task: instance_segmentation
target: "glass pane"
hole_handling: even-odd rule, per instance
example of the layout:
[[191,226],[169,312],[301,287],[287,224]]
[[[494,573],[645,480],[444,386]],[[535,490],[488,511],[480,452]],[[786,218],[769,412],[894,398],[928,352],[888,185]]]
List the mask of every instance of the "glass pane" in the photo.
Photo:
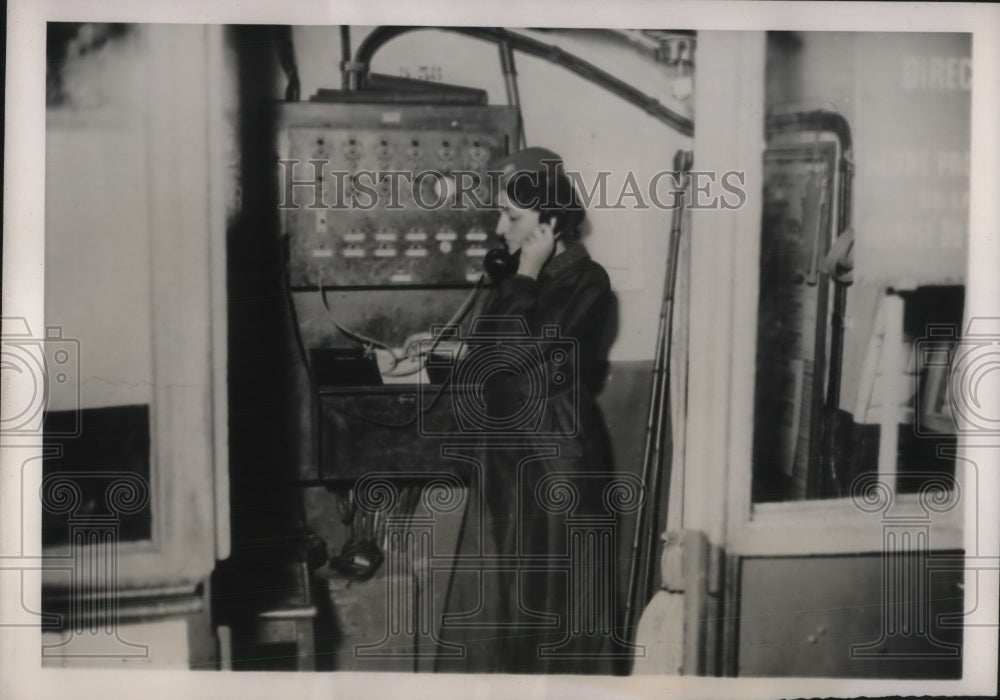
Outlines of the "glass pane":
[[[773,32],[768,35],[766,91],[768,134],[764,165],[753,462],[753,502],[847,497],[857,476],[877,472],[900,493],[917,492],[938,478],[947,489],[954,474],[955,428],[947,408],[948,361],[926,364],[927,353],[943,355],[962,338],[962,303],[968,218],[970,117],[971,38],[968,34]],[[844,154],[829,151],[834,135],[838,135]],[[951,329],[947,339],[935,334],[941,325]]]
[[820,270],[820,261],[828,249],[834,222],[837,145],[835,141],[819,140],[814,132],[807,144],[768,149],[764,164],[764,203],[761,244],[754,452],[754,493],[756,501],[800,499],[817,490],[820,473],[816,470],[822,447],[830,280]]

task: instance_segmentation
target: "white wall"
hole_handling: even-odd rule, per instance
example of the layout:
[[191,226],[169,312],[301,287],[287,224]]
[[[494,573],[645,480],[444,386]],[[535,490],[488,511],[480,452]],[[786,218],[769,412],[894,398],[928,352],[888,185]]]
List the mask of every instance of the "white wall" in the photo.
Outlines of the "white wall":
[[[148,178],[147,139],[144,107],[146,50],[140,27],[134,34],[69,59],[64,74],[68,103],[47,109],[45,219],[45,324],[62,326],[63,337],[79,340],[81,376],[81,405],[86,408],[152,402],[152,344]],[[52,392],[48,406],[49,410],[75,409],[75,400],[65,393]]]

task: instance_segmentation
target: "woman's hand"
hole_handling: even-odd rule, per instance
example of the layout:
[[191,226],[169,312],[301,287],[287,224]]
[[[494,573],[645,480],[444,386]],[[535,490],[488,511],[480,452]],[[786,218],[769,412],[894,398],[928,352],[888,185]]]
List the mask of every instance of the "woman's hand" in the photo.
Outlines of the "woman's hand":
[[439,339],[434,343],[435,334],[431,332],[417,332],[406,337],[402,349],[402,356],[406,359],[415,361],[422,360],[421,353],[428,353],[433,349],[436,354],[450,354],[453,359],[462,359],[467,352],[466,344],[460,340],[448,339]]
[[402,347],[402,356],[408,358],[413,359],[417,357],[419,352],[428,348],[433,337],[433,333],[426,331],[410,334],[404,341]]
[[541,269],[551,256],[555,246],[555,238],[551,223],[544,223],[527,235],[521,244],[520,250],[521,252],[518,273],[532,278],[536,278]]

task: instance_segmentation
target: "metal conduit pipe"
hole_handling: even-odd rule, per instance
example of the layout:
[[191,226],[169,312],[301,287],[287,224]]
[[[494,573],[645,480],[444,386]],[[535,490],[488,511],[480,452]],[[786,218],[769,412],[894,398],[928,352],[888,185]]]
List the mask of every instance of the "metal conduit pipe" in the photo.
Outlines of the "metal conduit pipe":
[[504,77],[508,104],[516,108],[518,123],[518,148],[525,148],[526,142],[523,114],[521,108],[516,69],[514,62],[513,50],[508,41],[501,41],[498,45],[502,70]]
[[[694,136],[694,121],[670,109],[654,98],[592,64],[558,47],[500,28],[436,27],[442,30],[453,31],[464,35],[499,44],[507,42],[511,48],[557,64],[579,76],[605,89],[649,114],[685,136]],[[410,31],[429,27],[404,26],[400,27],[377,27],[362,41],[357,50],[354,63],[366,66],[365,74],[372,58],[378,49],[393,38]]]

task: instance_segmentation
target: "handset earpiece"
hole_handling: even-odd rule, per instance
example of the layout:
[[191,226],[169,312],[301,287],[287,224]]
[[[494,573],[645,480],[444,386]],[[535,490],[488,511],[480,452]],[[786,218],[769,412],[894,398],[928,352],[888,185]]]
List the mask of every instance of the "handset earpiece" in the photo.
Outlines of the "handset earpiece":
[[510,253],[505,244],[502,246],[489,250],[484,257],[483,262],[484,269],[494,281],[498,281],[516,273],[518,269],[520,260],[520,249],[514,253]]
[[[519,267],[521,253],[520,249],[514,253],[510,253],[505,243],[496,248],[489,250],[483,258],[483,267],[493,281],[499,281],[516,273]],[[553,215],[542,224],[552,228],[555,242],[559,240],[563,231],[556,228],[558,224],[558,217]]]

